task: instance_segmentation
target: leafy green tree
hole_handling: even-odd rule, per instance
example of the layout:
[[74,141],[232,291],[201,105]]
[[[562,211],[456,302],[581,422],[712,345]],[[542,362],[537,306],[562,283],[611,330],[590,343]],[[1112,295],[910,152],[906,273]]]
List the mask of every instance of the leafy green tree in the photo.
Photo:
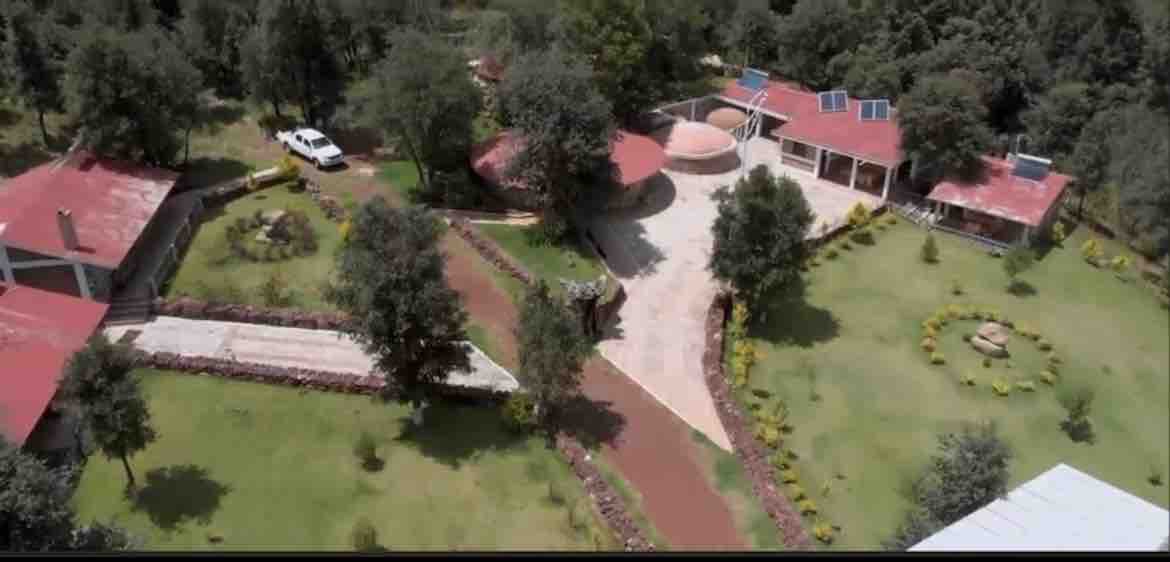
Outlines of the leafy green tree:
[[511,36],[516,45],[517,52],[527,52],[546,49],[551,45],[556,27],[555,22],[559,13],[559,3],[545,0],[492,0],[489,4],[489,8],[503,13],[510,19]]
[[582,330],[581,323],[565,305],[552,296],[543,281],[528,291],[521,309],[517,333],[519,364],[518,377],[535,403],[536,416],[540,423],[546,423],[553,418],[561,406],[579,390],[584,363],[592,352],[591,342]]
[[1035,258],[1034,253],[1027,247],[1020,245],[1015,245],[1003,256],[1002,263],[1003,269],[1009,280],[1009,290],[1016,290],[1019,285],[1018,275],[1029,269],[1033,265]]
[[62,64],[65,48],[61,28],[46,15],[37,13],[31,6],[23,2],[14,2],[4,16],[7,23],[7,36],[4,42],[4,60],[8,66],[14,92],[26,105],[36,111],[45,146],[51,148],[44,118],[46,112],[60,112],[64,110],[64,95],[62,89]]
[[272,33],[266,26],[256,26],[249,31],[242,41],[241,52],[241,78],[251,97],[256,103],[269,104],[277,117],[283,117],[282,106],[288,101],[288,92],[284,76],[281,71],[278,55]]
[[78,45],[69,57],[66,84],[67,101],[82,130],[85,142],[98,152],[140,158],[149,164],[163,166],[171,164],[184,144],[179,134],[193,127],[199,112],[198,94],[202,81],[199,71],[190,64],[172,41],[158,27],[149,27],[128,34],[93,28],[84,31]]
[[1170,112],[1170,8],[1162,11],[1152,23],[1146,27],[1145,50],[1143,66],[1147,75],[1148,95],[1150,105],[1164,112]]
[[1059,166],[1074,151],[1075,145],[1083,127],[1093,116],[1093,101],[1090,95],[1090,86],[1084,83],[1062,83],[1054,86],[1041,96],[1034,107],[1023,114],[1022,119],[1027,128],[1032,145],[1031,152],[1053,158]]
[[326,288],[325,298],[350,316],[344,330],[374,358],[376,367],[387,378],[386,397],[409,402],[416,408],[416,422],[421,423],[426,396],[453,371],[469,372],[471,368],[464,327],[467,317],[457,293],[449,287],[444,276],[444,256],[438,248],[442,229],[439,222],[423,208],[394,209],[382,197],[375,197],[360,207],[353,219],[347,242],[336,255],[334,281]]
[[70,503],[72,471],[67,468],[49,468],[44,462],[0,440],[0,552],[30,552],[60,550],[67,548],[73,525],[74,514]]
[[959,433],[948,433],[939,437],[938,452],[931,459],[929,468],[914,485],[915,505],[893,539],[886,544],[887,548],[902,550],[908,548],[941,528],[953,523],[1006,494],[1009,477],[1008,466],[1013,455],[1009,447],[999,436],[995,424],[988,422],[975,425],[965,425]]
[[644,3],[640,0],[570,0],[565,3],[561,28],[565,43],[572,50],[591,62],[598,88],[609,101],[619,120],[628,122],[651,105],[657,98],[658,77],[647,72],[645,66],[653,37],[653,31],[648,21]]
[[987,112],[969,83],[954,76],[934,76],[923,79],[899,100],[896,115],[902,135],[901,149],[923,164],[933,168],[942,175],[954,175],[964,178],[976,177],[982,170],[982,156],[992,142],[992,134],[984,122]]
[[241,46],[250,30],[252,14],[242,4],[213,0],[184,0],[183,5],[183,16],[177,23],[179,41],[188,58],[201,72],[207,86],[214,88],[217,95],[227,97],[238,97],[243,93],[242,58]]
[[936,263],[938,260],[939,250],[935,239],[932,232],[928,230],[925,238],[923,244],[920,249],[920,257],[923,262],[930,264]]
[[767,0],[737,0],[735,9],[728,20],[719,28],[723,46],[729,54],[729,62],[746,66],[768,67],[776,58],[776,48],[784,39],[784,28],[778,31],[779,19],[770,9]]
[[781,19],[777,32],[778,52],[775,66],[783,77],[794,80],[815,90],[826,90],[840,85],[844,74],[839,71],[841,64],[830,64],[833,59],[855,48],[860,39],[859,20],[849,7],[845,0],[800,0],[793,6],[791,14]]
[[1109,179],[1120,187],[1119,226],[1137,245],[1137,249],[1148,255],[1156,256],[1165,255],[1170,249],[1170,226],[1165,219],[1170,213],[1170,162],[1165,158],[1151,157],[1170,153],[1170,115],[1145,104],[1137,103],[1128,106],[1117,112],[1114,135],[1110,139],[1110,154]]
[[83,424],[89,431],[95,443],[107,458],[121,460],[127,477],[129,490],[135,489],[135,479],[128,458],[144,449],[158,437],[151,424],[151,416],[136,379],[132,373],[132,361],[125,349],[109,342],[102,333],[91,338],[86,347],[74,354],[66,367],[62,383],[63,394],[79,408]]
[[497,107],[500,123],[517,131],[524,139],[523,147],[513,159],[505,173],[535,188],[542,196],[546,218],[568,219],[579,200],[583,178],[603,174],[608,170],[608,156],[614,127],[611,121],[611,106],[595,85],[590,67],[581,58],[554,47],[549,51],[525,54],[511,68],[499,86]]
[[1111,111],[1102,111],[1093,116],[1089,122],[1083,127],[1069,160],[1069,170],[1074,179],[1069,186],[1070,191],[1078,197],[1077,216],[1083,218],[1084,201],[1088,195],[1101,189],[1108,180],[1108,173],[1111,160],[1111,148],[1109,140],[1112,135],[1112,124],[1116,116]]
[[265,75],[284,79],[272,86],[285,88],[290,93],[289,97],[297,103],[306,122],[314,126],[321,124],[332,115],[341,99],[344,87],[344,72],[336,58],[326,30],[326,24],[318,0],[271,0],[261,6],[261,25],[265,27],[269,57],[261,57],[256,60],[274,65],[261,72],[249,72],[249,76]]
[[433,193],[436,173],[452,171],[465,165],[473,133],[473,122],[481,107],[482,97],[479,90],[471,80],[464,57],[455,49],[437,37],[414,30],[407,30],[395,33],[388,57],[377,65],[370,81],[355,97],[366,123],[399,139],[417,168],[424,192]]
[[766,166],[761,165],[752,169],[747,177],[739,180],[733,192],[725,185],[711,196],[718,203],[718,215],[712,227],[714,243],[707,267],[716,279],[729,284],[750,304],[773,288],[783,286],[796,280],[808,252],[805,240],[814,217],[799,185],[789,177],[776,178]]

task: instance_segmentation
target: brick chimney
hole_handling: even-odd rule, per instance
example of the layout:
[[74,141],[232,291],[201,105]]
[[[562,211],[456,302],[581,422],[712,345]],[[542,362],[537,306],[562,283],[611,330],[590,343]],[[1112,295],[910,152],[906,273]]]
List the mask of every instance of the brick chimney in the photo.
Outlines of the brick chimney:
[[59,208],[57,212],[57,222],[64,247],[68,250],[76,250],[79,246],[79,242],[78,237],[70,209]]

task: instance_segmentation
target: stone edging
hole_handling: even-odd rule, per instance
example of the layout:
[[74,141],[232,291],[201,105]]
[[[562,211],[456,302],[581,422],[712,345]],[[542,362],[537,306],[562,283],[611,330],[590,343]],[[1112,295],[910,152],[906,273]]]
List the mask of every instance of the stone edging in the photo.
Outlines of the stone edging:
[[654,545],[646,539],[642,531],[629,515],[623,500],[602,476],[596,465],[587,459],[587,452],[577,440],[562,434],[556,437],[556,447],[570,465],[574,473],[583,483],[587,493],[594,502],[599,512],[627,551],[647,552],[656,550]]
[[239,380],[354,394],[376,394],[385,386],[385,382],[379,377],[357,375],[309,369],[240,362],[230,360],[198,356],[184,356],[172,353],[160,352],[153,353],[134,349],[132,353],[137,366],[204,374]]
[[526,285],[532,285],[535,281],[531,273],[518,263],[493,241],[484,236],[465,218],[457,217],[448,217],[450,226],[487,261],[495,267],[515,278]]
[[175,299],[157,298],[152,304],[152,313],[159,315],[179,317],[200,320],[213,320],[309,329],[340,330],[349,318],[345,314],[338,313],[316,312],[292,309],[282,309],[258,307],[249,305],[211,303],[188,297],[182,297]]
[[724,326],[730,301],[728,293],[719,293],[713,300],[708,310],[705,326],[705,347],[702,361],[705,380],[721,423],[727,432],[735,453],[743,467],[752,485],[753,491],[777,526],[787,547],[804,550],[812,549],[812,543],[804,527],[801,517],[784,494],[777,487],[774,471],[765,449],[755,438],[747,421],[732,392],[724,374],[723,347]]

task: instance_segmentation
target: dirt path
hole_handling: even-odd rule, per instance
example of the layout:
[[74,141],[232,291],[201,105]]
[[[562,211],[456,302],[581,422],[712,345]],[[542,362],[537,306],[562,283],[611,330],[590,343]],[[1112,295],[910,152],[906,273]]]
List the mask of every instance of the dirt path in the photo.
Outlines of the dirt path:
[[[725,501],[708,483],[691,450],[696,446],[688,426],[602,357],[598,354],[585,365],[583,391],[589,401],[604,407],[622,419],[616,436],[603,446],[603,455],[641,495],[644,512],[672,548],[683,550],[725,550],[746,548],[735,526],[733,515]],[[449,257],[446,269],[450,285],[461,294],[469,314],[495,338],[500,362],[508,369],[516,369],[516,344],[512,330],[516,324],[517,310],[507,294],[493,282],[488,264],[452,232],[443,241]]]

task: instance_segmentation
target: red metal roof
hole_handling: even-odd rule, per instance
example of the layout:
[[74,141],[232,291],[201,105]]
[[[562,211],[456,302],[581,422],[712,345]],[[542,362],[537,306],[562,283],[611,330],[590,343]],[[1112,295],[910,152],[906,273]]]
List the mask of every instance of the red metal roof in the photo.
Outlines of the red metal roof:
[[99,302],[77,298],[18,285],[0,285],[0,431],[9,442],[23,444],[36,425],[56,392],[63,367],[74,352],[83,347],[105,315],[108,305]]
[[[666,156],[661,146],[650,138],[625,131],[618,130],[611,142],[610,160],[616,168],[617,180],[621,185],[631,185],[651,177],[665,165]],[[523,140],[519,135],[511,131],[504,131],[491,138],[472,147],[470,160],[473,170],[486,180],[497,185],[506,184],[511,187],[524,188],[522,184],[515,179],[505,180],[504,175],[507,164],[522,148]]]
[[1014,222],[1037,226],[1041,224],[1045,215],[1063,192],[1072,177],[1050,171],[1042,181],[1034,181],[1012,175],[1013,164],[1001,159],[985,156],[986,173],[979,182],[961,182],[954,180],[945,180],[936,185],[927,197],[931,200],[946,203],[1000,217]]
[[[860,121],[860,101],[849,97],[846,111],[826,113],[819,112],[818,98],[815,93],[801,90],[789,84],[770,80],[766,89],[767,97],[762,107],[767,111],[783,117],[787,122],[776,130],[775,134],[802,142],[817,145],[884,166],[895,166],[904,159],[900,146],[901,136],[896,120],[894,108],[891,107],[889,120]],[[721,93],[721,97],[746,105],[756,93],[733,82],[727,85]]]
[[[84,151],[65,159],[47,163],[0,184],[0,240],[8,245],[52,256],[74,259],[87,264],[113,269],[119,266],[174,185],[179,174],[166,170],[143,167],[132,163],[101,158]],[[56,220],[57,209],[71,210],[80,245],[77,250],[65,249]]]

